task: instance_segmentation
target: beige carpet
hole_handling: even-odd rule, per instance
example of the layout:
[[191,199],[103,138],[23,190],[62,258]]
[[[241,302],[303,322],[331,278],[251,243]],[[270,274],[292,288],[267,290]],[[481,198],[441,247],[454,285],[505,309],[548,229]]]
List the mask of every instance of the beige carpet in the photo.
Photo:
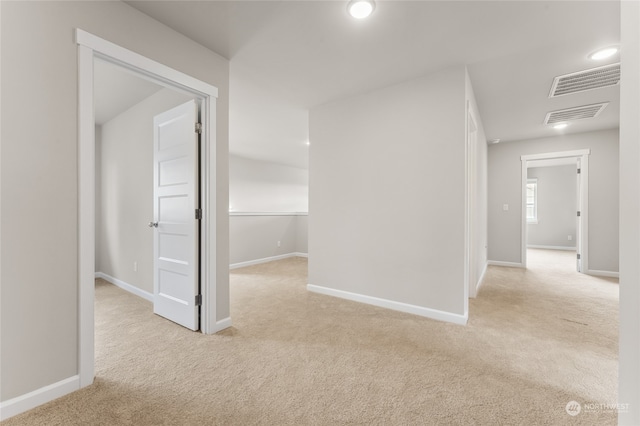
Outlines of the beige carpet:
[[[210,336],[193,333],[152,314],[151,304],[102,281],[97,283],[96,322],[96,384],[2,423],[6,425],[323,425],[360,424],[411,425],[454,424],[502,425],[616,424],[617,415],[598,405],[617,402],[618,287],[614,280],[591,277],[574,273],[572,253],[531,251],[529,270],[489,267],[479,298],[471,301],[469,325],[459,326],[306,292],[306,260],[294,258],[232,271],[232,329]],[[582,404],[582,412],[573,418],[564,409],[571,399]]]

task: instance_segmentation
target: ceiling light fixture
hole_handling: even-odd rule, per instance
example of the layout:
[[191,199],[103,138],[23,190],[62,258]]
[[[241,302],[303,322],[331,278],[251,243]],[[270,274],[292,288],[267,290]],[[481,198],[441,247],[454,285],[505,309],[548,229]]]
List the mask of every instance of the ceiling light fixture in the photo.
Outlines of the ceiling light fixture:
[[348,11],[351,16],[357,19],[363,19],[371,15],[375,8],[375,4],[373,0],[351,0],[346,7]]
[[610,46],[598,50],[588,55],[589,59],[596,60],[602,60],[608,58],[612,56],[618,52],[618,47],[616,46]]
[[559,130],[563,129],[569,126],[568,125],[567,123],[560,123],[555,125],[554,124],[553,128]]
[[498,138],[496,139],[491,140],[492,145],[493,144],[496,144],[500,142],[502,140]]

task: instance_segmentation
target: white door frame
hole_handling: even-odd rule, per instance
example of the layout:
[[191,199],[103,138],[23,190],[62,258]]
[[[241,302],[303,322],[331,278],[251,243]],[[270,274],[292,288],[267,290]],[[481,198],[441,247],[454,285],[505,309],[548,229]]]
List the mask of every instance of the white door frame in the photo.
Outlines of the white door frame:
[[94,79],[94,58],[99,58],[116,64],[134,72],[142,77],[183,92],[195,95],[201,99],[202,141],[202,174],[201,189],[203,216],[201,224],[201,292],[202,296],[201,317],[201,331],[208,334],[218,331],[221,327],[216,325],[216,198],[215,194],[216,184],[216,101],[218,94],[217,88],[183,73],[79,29],[76,29],[76,42],[78,46],[78,139],[78,261],[79,295],[78,365],[81,388],[94,383],[94,339],[95,219],[95,130],[93,85]]
[[549,159],[568,158],[573,157],[580,160],[581,164],[581,183],[580,188],[581,194],[577,194],[578,199],[582,199],[581,214],[581,229],[577,231],[581,233],[578,250],[581,255],[583,273],[588,273],[588,187],[589,161],[590,149],[584,149],[582,150],[568,151],[526,155],[521,155],[521,267],[526,268],[527,237],[526,200],[527,170],[529,161]]
[[[465,312],[468,312],[468,297],[474,298],[477,296],[478,276],[476,275],[478,254],[476,246],[477,242],[475,222],[475,218],[477,214],[477,196],[476,185],[477,181],[476,177],[477,173],[477,141],[478,121],[469,101],[467,103],[466,162],[466,195],[465,242],[466,248],[465,252],[466,258],[465,262],[466,266],[465,271],[466,290],[465,299]],[[475,137],[471,137],[475,132]]]

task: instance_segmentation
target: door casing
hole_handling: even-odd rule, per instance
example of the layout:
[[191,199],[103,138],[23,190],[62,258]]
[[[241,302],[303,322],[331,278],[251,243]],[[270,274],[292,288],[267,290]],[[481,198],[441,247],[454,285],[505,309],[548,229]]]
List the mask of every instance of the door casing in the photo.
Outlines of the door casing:
[[521,263],[521,267],[526,268],[527,237],[526,200],[527,170],[529,161],[540,160],[566,158],[575,158],[580,160],[581,169],[580,178],[580,194],[577,194],[577,199],[581,201],[580,209],[581,213],[580,229],[576,231],[580,234],[577,248],[577,252],[581,254],[582,268],[582,273],[588,273],[588,187],[589,161],[590,149],[584,149],[582,150],[556,152],[526,155],[521,155]]
[[216,323],[216,257],[216,177],[216,101],[219,90],[213,86],[80,29],[76,29],[76,42],[78,46],[78,201],[78,269],[79,283],[78,308],[79,312],[78,353],[80,388],[88,386],[93,383],[95,369],[94,338],[95,254],[95,129],[93,89],[94,71],[94,58],[99,58],[115,64],[154,82],[199,97],[202,115],[201,192],[203,214],[201,224],[201,273],[202,281],[201,332],[212,334],[231,325],[230,319]]

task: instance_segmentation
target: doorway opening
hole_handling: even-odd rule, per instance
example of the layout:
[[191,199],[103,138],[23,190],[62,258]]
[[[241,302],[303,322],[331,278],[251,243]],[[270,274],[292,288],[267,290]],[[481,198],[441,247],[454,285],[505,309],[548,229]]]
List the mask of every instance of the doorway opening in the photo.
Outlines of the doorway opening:
[[196,295],[199,295],[199,221],[193,211],[199,208],[199,137],[195,123],[199,122],[199,100],[196,96],[179,92],[142,78],[118,65],[96,58],[94,62],[94,80],[96,159],[96,250],[95,255],[96,277],[104,280],[151,302],[156,313],[194,331],[199,328],[199,312]]
[[584,273],[588,272],[588,162],[590,150],[579,150],[522,156],[522,222],[521,229],[522,247],[521,256],[523,268],[527,266],[527,250],[558,250],[574,252],[575,268],[577,272]]
[[202,142],[200,196],[202,200],[201,225],[200,237],[202,246],[199,272],[202,278],[201,329],[203,333],[213,333],[230,325],[230,318],[216,322],[216,240],[216,154],[215,127],[217,88],[152,60],[81,30],[77,29],[79,89],[78,112],[79,134],[78,154],[79,198],[78,210],[79,236],[78,264],[79,284],[79,375],[81,388],[93,383],[95,367],[94,331],[95,257],[95,131],[94,108],[94,60],[98,58],[117,65],[143,78],[174,90],[195,96],[200,99],[202,121],[201,138]]

